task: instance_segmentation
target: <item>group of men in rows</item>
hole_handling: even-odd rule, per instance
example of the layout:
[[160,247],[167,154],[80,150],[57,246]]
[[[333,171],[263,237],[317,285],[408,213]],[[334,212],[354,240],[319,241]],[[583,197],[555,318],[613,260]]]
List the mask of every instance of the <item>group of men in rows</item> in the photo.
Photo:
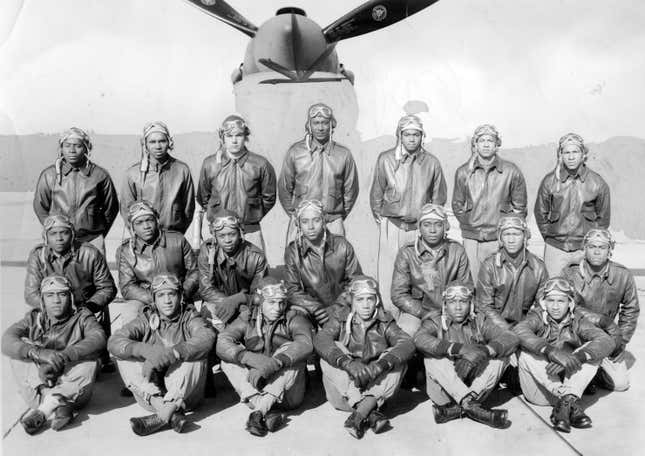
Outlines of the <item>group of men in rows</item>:
[[[24,299],[34,309],[4,333],[2,351],[10,357],[20,391],[30,408],[20,421],[29,434],[41,431],[50,419],[53,430],[65,427],[90,397],[99,366],[109,371],[113,355],[125,386],[151,415],[130,419],[134,433],[144,435],[170,428],[182,433],[189,418],[185,413],[200,403],[213,366],[218,363],[242,401],[252,409],[245,428],[259,437],[285,426],[285,410],[300,406],[305,396],[308,359],[318,367],[327,398],[335,408],[351,412],[343,426],[358,439],[369,429],[380,433],[390,425],[381,407],[400,388],[406,369],[415,370],[415,358],[423,361],[426,387],[437,424],[464,417],[501,429],[510,425],[505,409],[489,409],[484,402],[503,377],[510,388],[515,377],[528,402],[553,406],[551,421],[560,432],[592,424],[579,403],[583,392],[596,384],[620,391],[629,387],[625,349],[636,328],[639,308],[634,279],[628,270],[610,259],[615,244],[609,231],[609,189],[601,177],[586,166],[587,149],[579,135],[567,134],[559,142],[556,168],[542,180],[534,214],[546,243],[544,261],[527,250],[526,185],[518,167],[496,155],[502,140],[494,126],[482,125],[473,134],[470,160],[457,170],[452,205],[463,235],[463,245],[447,237],[446,186],[439,160],[423,148],[424,130],[417,116],[403,116],[397,127],[397,146],[379,155],[369,198],[379,229],[378,280],[365,276],[342,224],[359,195],[356,166],[349,150],[333,140],[336,119],[328,106],[316,103],[308,111],[305,138],[288,149],[278,181],[267,159],[246,149],[250,130],[241,116],[228,116],[221,126],[219,151],[203,160],[196,198],[207,215],[211,235],[195,255],[184,235],[193,218],[195,195],[189,167],[168,154],[174,143],[166,126],[158,121],[145,126],[142,139],[143,160],[127,170],[119,203],[130,235],[117,250],[119,289],[124,300],[120,328],[112,334],[108,306],[118,292],[105,260],[104,239],[120,209],[117,195],[108,173],[90,160],[91,142],[88,134],[74,127],[60,136],[60,157],[39,176],[33,206],[43,225],[43,242],[29,254]],[[276,184],[279,199],[290,217],[283,280],[269,275],[260,222],[276,202]]]

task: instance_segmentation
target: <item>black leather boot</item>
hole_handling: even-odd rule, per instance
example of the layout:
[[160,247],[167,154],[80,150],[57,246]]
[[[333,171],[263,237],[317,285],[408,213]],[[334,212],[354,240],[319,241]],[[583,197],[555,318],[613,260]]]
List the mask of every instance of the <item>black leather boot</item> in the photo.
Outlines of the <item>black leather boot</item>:
[[439,424],[445,423],[462,417],[463,413],[461,406],[455,403],[451,403],[443,406],[433,404],[433,411],[435,422]]
[[571,413],[571,407],[577,398],[572,395],[565,395],[567,396],[561,397],[553,408],[550,419],[555,429],[562,432],[569,433],[571,429],[570,417]]
[[465,415],[469,418],[473,420],[492,427],[502,429],[509,427],[511,423],[507,418],[507,410],[503,409],[489,409],[482,406],[473,393],[472,393],[461,400],[461,407]]
[[271,411],[265,416],[265,420],[266,426],[269,432],[275,432],[284,427],[287,421],[286,416],[282,413],[275,411]]
[[592,421],[590,417],[585,414],[580,405],[579,399],[576,399],[571,406],[570,419],[570,423],[572,427],[579,428],[587,428],[591,427]]
[[70,405],[62,405],[55,409],[54,416],[51,422],[51,430],[59,431],[73,420],[75,416],[73,409]]
[[186,418],[184,413],[180,411],[175,411],[172,415],[170,419],[170,425],[174,431],[178,433],[182,433],[187,422]]
[[133,431],[136,435],[142,436],[146,436],[168,428],[170,424],[165,422],[156,414],[140,417],[134,417],[130,419],[131,427]]
[[381,433],[388,427],[390,423],[388,418],[378,410],[374,408],[370,413],[367,418],[368,424],[375,434]]
[[264,417],[260,411],[253,411],[249,416],[246,425],[246,430],[253,435],[261,437],[266,436],[268,432],[268,429]]
[[358,412],[354,411],[347,419],[344,424],[344,426],[351,436],[357,439],[361,439],[364,435],[366,427],[366,420]]
[[42,430],[46,422],[46,418],[43,412],[36,409],[37,410],[32,410],[25,416],[19,421],[28,435],[33,435]]

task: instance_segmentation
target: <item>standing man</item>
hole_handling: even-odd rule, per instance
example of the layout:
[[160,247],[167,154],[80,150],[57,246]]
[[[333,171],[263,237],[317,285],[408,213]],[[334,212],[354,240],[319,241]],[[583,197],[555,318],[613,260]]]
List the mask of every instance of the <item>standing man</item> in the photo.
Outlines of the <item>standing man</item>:
[[[51,215],[44,220],[43,235],[44,243],[36,247],[30,252],[27,262],[24,295],[26,303],[34,308],[40,308],[42,304],[42,291],[40,287],[44,277],[54,274],[63,276],[70,282],[76,308],[85,307],[96,316],[107,337],[111,334],[111,320],[108,306],[116,296],[117,290],[105,258],[98,249],[88,243],[81,243],[76,240],[74,226],[66,215]],[[103,372],[113,372],[115,368],[107,352],[104,348],[101,358]]]
[[399,249],[409,242],[414,242],[416,238],[420,211],[427,202],[442,206],[446,203],[446,183],[439,160],[423,148],[425,134],[421,120],[415,115],[406,115],[399,120],[396,131],[397,143],[395,147],[380,154],[376,163],[370,195],[370,204],[373,215],[379,227],[379,236],[377,276],[383,295],[385,309],[391,312],[395,309],[391,302],[390,291],[395,260]]
[[331,307],[350,282],[354,276],[362,274],[361,268],[352,246],[343,236],[333,234],[326,229],[323,205],[318,201],[303,200],[299,205],[294,216],[297,232],[296,237],[287,247],[285,253],[286,281],[290,305],[308,316],[318,326],[322,327],[329,320]]
[[559,139],[556,168],[541,181],[535,204],[534,213],[539,229],[545,241],[544,259],[548,271],[551,276],[559,274],[563,267],[572,262],[578,262],[583,259],[582,243],[585,233],[592,228],[608,229],[610,222],[610,188],[601,176],[587,167],[588,150],[581,136],[570,132]]
[[412,338],[420,327],[422,318],[432,311],[439,314],[442,308],[442,295],[449,282],[458,281],[472,288],[473,284],[467,257],[463,247],[459,243],[447,238],[449,224],[444,207],[430,203],[424,205],[419,216],[418,229],[419,235],[416,241],[409,243],[400,249],[395,262],[391,294],[393,303],[400,311],[397,323]]
[[442,312],[427,317],[414,338],[415,345],[425,357],[427,393],[432,401],[435,422],[442,423],[464,416],[495,428],[505,428],[510,426],[505,409],[490,409],[481,405],[486,397],[495,389],[508,362],[508,356],[516,350],[519,340],[512,332],[497,325],[485,315],[475,312],[471,288],[460,282],[453,282],[444,290]]
[[244,239],[241,223],[237,215],[228,210],[218,209],[215,213],[208,213],[209,225],[213,237],[205,241],[201,246],[198,259],[200,295],[203,301],[201,312],[204,317],[215,324],[220,330],[235,318],[242,309],[248,303],[249,295],[257,286],[258,282],[267,275],[268,267],[265,255],[257,246]]
[[134,201],[145,200],[150,202],[159,215],[159,222],[162,228],[179,232],[184,235],[192,221],[195,207],[195,198],[193,182],[188,165],[169,155],[169,151],[173,150],[174,142],[167,127],[163,122],[155,121],[145,125],[141,139],[142,157],[140,162],[128,168],[122,185],[120,210],[124,221],[128,222],[128,209]]
[[266,158],[250,151],[246,147],[250,131],[244,119],[236,115],[229,115],[223,122],[219,132],[221,146],[216,153],[205,158],[201,170],[197,194],[197,200],[201,207],[208,215],[221,208],[230,210],[237,214],[242,223],[245,238],[265,251],[264,240],[260,226],[260,221],[275,206],[276,196],[276,178],[274,169]]
[[127,305],[122,313],[123,322],[131,321],[144,306],[153,304],[152,280],[157,274],[170,273],[177,277],[182,285],[181,290],[186,301],[191,303],[198,288],[199,279],[197,265],[191,246],[181,233],[173,231],[167,231],[160,226],[157,212],[145,200],[132,203],[128,211],[128,221],[130,226],[131,238],[125,240],[122,244],[117,258],[119,266],[119,288]]
[[637,288],[632,273],[622,265],[610,260],[615,243],[609,231],[605,229],[590,229],[583,239],[584,259],[566,266],[562,273],[572,284],[581,299],[579,306],[580,312],[594,322],[593,316],[588,315],[589,311],[601,315],[599,325],[609,333],[608,329],[617,318],[621,337],[614,351],[608,357],[603,359],[600,365],[600,385],[610,390],[623,391],[629,389],[629,378],[625,356],[626,347],[635,332],[640,311]]
[[31,435],[41,431],[51,416],[51,428],[58,432],[76,416],[75,410],[89,403],[95,382],[100,354],[105,348],[106,336],[88,308],[75,308],[71,283],[62,275],[48,275],[39,285],[41,302],[38,307],[29,311],[24,318],[8,328],[2,337],[2,352],[11,359],[11,366],[21,395],[30,408],[20,421],[26,432]]
[[280,405],[293,409],[299,407],[304,398],[306,378],[306,360],[313,351],[312,326],[308,319],[300,313],[288,310],[286,289],[283,283],[272,277],[266,277],[260,280],[256,293],[259,305],[254,307],[252,313],[241,316],[220,333],[217,343],[217,354],[222,360],[221,366],[223,371],[243,402],[253,410],[247,419],[246,428],[252,435],[261,437],[278,430],[286,423],[285,416],[273,407]]
[[499,157],[498,150],[501,145],[501,139],[496,127],[486,124],[476,128],[471,140],[472,155],[468,162],[459,167],[456,172],[452,203],[452,209],[460,224],[464,247],[468,256],[473,277],[478,277],[480,265],[483,260],[498,250],[497,234],[497,225],[500,217],[506,215],[518,215],[526,219],[527,192],[524,178],[518,167],[513,163]]
[[118,213],[118,203],[117,193],[111,178],[106,170],[90,161],[89,156],[92,149],[92,144],[89,135],[80,128],[73,127],[61,134],[59,141],[59,156],[54,164],[42,171],[38,180],[34,194],[33,206],[40,223],[44,224],[45,220],[49,215],[60,214],[67,215],[75,227],[77,239],[82,242],[90,242],[105,255],[105,246],[104,241]]
[[350,150],[333,140],[333,130],[338,126],[331,108],[323,103],[311,105],[308,111],[305,138],[292,145],[287,152],[282,167],[278,183],[278,196],[284,209],[291,218],[287,234],[287,244],[294,239],[296,232],[295,211],[302,200],[317,200],[323,203],[325,221],[330,232],[344,236],[345,232],[343,222],[352,210],[359,193],[359,182],[355,162]]
[[215,334],[206,322],[195,312],[193,306],[183,303],[181,281],[174,274],[158,274],[152,279],[151,288],[153,302],[145,307],[137,317],[115,332],[109,341],[108,348],[117,359],[120,374],[126,387],[132,392],[139,405],[154,414],[129,419],[134,434],[144,436],[172,427],[175,432],[181,433],[186,423],[185,410],[193,409],[203,401],[207,363],[206,358],[215,341]]

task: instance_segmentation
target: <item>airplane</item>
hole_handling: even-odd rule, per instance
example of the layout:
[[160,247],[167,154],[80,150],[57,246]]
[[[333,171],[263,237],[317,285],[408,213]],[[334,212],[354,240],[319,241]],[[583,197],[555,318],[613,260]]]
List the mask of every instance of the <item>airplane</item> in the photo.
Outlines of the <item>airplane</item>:
[[[275,71],[288,79],[269,79],[259,82],[265,84],[318,82],[339,81],[347,78],[353,85],[355,76],[340,63],[335,48],[339,41],[368,33],[391,25],[412,15],[437,2],[439,0],[370,0],[359,6],[324,28],[308,18],[304,10],[296,7],[285,7],[278,10],[275,16],[267,21],[258,28],[223,0],[186,0],[204,12],[233,27],[252,38],[247,47],[244,62],[233,73],[231,78],[234,85],[240,81],[247,75],[262,72]],[[311,77],[315,72],[333,73],[332,77]]]

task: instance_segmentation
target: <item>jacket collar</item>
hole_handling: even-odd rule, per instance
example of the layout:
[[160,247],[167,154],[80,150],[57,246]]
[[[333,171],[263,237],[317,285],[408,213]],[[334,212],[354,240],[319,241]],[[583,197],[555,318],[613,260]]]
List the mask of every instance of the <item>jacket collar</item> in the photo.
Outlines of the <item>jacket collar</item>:
[[315,139],[312,134],[311,139],[311,153],[313,154],[319,152],[325,152],[328,156],[331,154],[333,147],[333,141],[331,138],[323,145],[316,139]]
[[[498,267],[502,267],[504,263],[508,263],[510,265],[514,265],[514,264],[507,252],[502,248],[500,248],[496,255],[496,263]],[[520,270],[525,266],[531,268],[529,269],[535,270],[535,265],[530,259],[530,253],[528,249],[524,249],[524,260],[518,265],[517,269]]]
[[149,244],[145,242],[141,239],[135,235],[135,250],[140,253],[148,245],[152,246],[153,249],[157,247],[166,248],[166,237],[165,230],[160,228],[158,237],[151,243]]
[[[237,164],[242,168],[248,159],[248,155],[249,155],[248,151],[245,146],[242,153],[237,159]],[[223,151],[222,156],[222,166],[226,166],[235,160],[231,157],[226,151]]]
[[150,168],[154,171],[159,172],[168,170],[173,164],[176,160],[175,158],[170,155],[169,154],[167,160],[162,163],[155,164],[154,167],[152,163],[150,163]]
[[415,243],[415,253],[419,259],[426,252],[432,256],[432,258],[437,260],[441,258],[445,253],[447,249],[447,243],[445,238],[435,249],[430,248],[427,243],[423,240],[421,236],[418,236]]
[[573,180],[577,178],[584,183],[589,173],[589,170],[583,162],[572,176],[569,172],[564,164],[561,164],[560,180],[563,184],[570,176]]
[[599,272],[593,272],[586,259],[583,259],[580,264],[580,272],[582,277],[586,284],[590,283],[594,277],[598,277],[602,280],[606,280],[611,286],[613,283],[615,278],[615,274],[614,269],[612,266],[611,261],[608,261],[604,268]]
[[[501,160],[499,156],[496,154],[490,165],[487,169],[493,169],[497,170],[498,173],[503,173],[503,165]],[[476,156],[474,162],[474,169],[480,168],[484,169],[484,167],[481,163],[479,157],[480,156]]]
[[[333,252],[335,249],[335,244],[332,239],[330,232],[325,228],[325,233],[323,247],[323,253],[329,252]],[[303,255],[307,255],[310,250],[315,252],[317,249],[312,242],[311,242],[303,236],[302,239]]]
[[242,239],[236,250],[230,255],[226,254],[223,249],[218,247],[216,261],[217,259],[217,264],[221,266],[225,264],[232,267],[237,265],[236,259],[240,254],[243,248],[244,239]]
[[[86,156],[84,165],[82,167],[78,168],[78,172],[82,173],[84,176],[88,177],[91,173],[92,169],[92,165],[90,161]],[[66,176],[75,169],[64,159],[62,161],[62,174]]]

